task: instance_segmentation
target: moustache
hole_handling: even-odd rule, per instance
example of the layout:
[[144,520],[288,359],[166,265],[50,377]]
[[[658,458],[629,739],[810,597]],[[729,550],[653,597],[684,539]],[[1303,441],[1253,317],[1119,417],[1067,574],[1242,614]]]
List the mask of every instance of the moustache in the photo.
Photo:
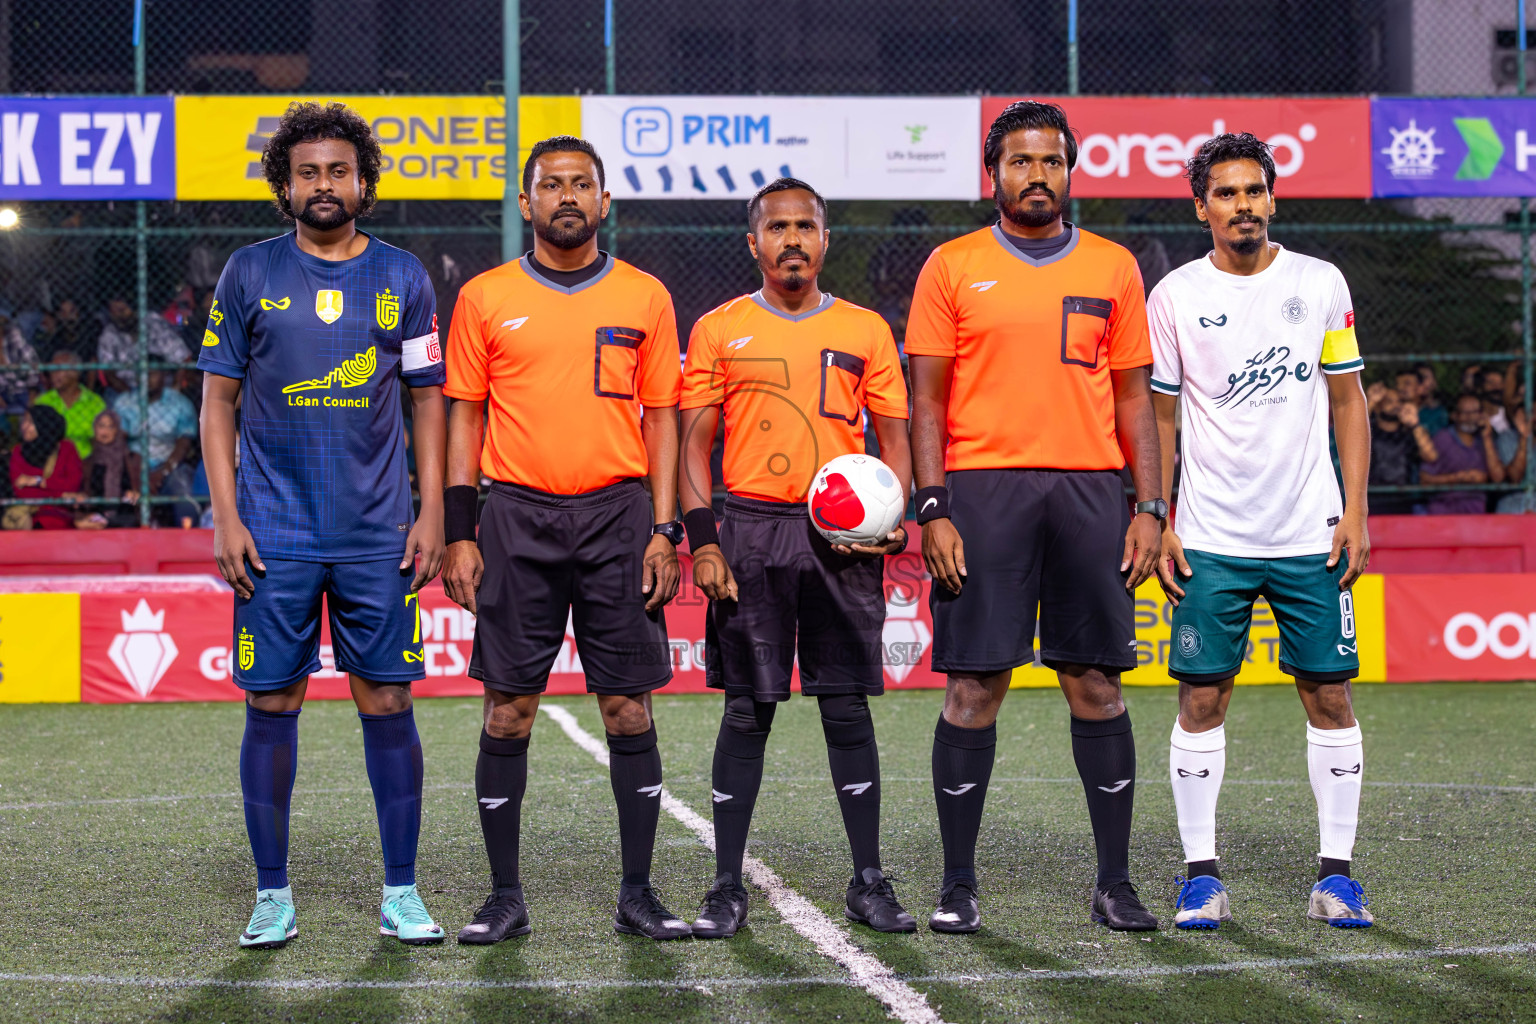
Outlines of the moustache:
[[306,204],[306,209],[314,206],[323,204],[340,206],[341,204],[334,196],[324,195],[320,195],[311,198]]
[[777,261],[779,265],[792,258],[800,258],[809,264],[810,258],[804,251],[797,248],[790,248],[781,253]]
[[562,207],[553,215],[552,219],[557,219],[567,216],[573,216],[583,222],[587,221],[583,211],[575,207]]
[[1234,227],[1245,224],[1250,224],[1261,225],[1264,223],[1263,219],[1250,215],[1240,215],[1231,219],[1228,225]]
[[1056,193],[1052,190],[1045,186],[1033,186],[1020,193],[1020,202],[1033,196],[1039,196],[1053,200],[1057,198]]

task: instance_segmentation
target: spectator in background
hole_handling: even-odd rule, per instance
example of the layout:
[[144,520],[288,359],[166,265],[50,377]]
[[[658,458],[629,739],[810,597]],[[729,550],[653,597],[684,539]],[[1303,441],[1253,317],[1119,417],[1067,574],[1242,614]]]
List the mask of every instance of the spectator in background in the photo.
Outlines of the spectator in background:
[[120,498],[120,505],[82,509],[75,522],[77,528],[90,529],[134,527],[139,525],[137,503],[141,478],[141,458],[129,446],[116,413],[108,409],[97,416],[94,427],[93,450],[82,466],[82,490],[90,498]]
[[[66,434],[82,458],[90,456],[95,419],[107,406],[100,396],[80,384],[80,372],[73,369],[52,369],[47,373],[52,388],[38,397],[37,404],[53,408],[62,415],[66,423]],[[71,363],[77,361],[77,355],[59,350],[50,358],[49,363]]]
[[186,350],[190,353],[195,354],[200,351],[205,333],[209,326],[209,315],[212,309],[215,293],[214,288],[204,288],[194,292],[196,300],[193,308],[181,328],[181,340]]
[[[1434,436],[1433,443],[1438,457],[1433,463],[1425,465],[1421,473],[1421,483],[1432,485],[1503,483],[1504,467],[1498,456],[1481,400],[1476,394],[1462,394],[1457,399],[1452,414],[1452,425]],[[1480,491],[1452,491],[1433,495],[1426,506],[1430,514],[1481,514],[1487,511],[1487,495]]]
[[[1502,405],[1510,430],[1495,435],[1496,448],[1505,465],[1505,479],[1508,484],[1521,485],[1525,484],[1532,425],[1525,409],[1525,388],[1523,367],[1517,360],[1503,374]],[[1523,491],[1505,495],[1498,500],[1495,511],[1504,514],[1536,513],[1536,503]]]
[[[1417,363],[1413,369],[1418,378],[1417,402],[1420,420],[1432,437],[1449,425],[1449,414],[1439,399],[1438,382],[1433,367],[1426,363]],[[1409,401],[1412,396],[1402,396]]]
[[64,298],[59,301],[53,309],[45,312],[38,325],[32,344],[42,362],[49,362],[57,352],[64,352],[72,356],[76,362],[90,362],[95,360],[96,350],[95,338],[82,321],[79,307],[72,299]]
[[[1369,483],[1373,485],[1410,485],[1418,483],[1421,463],[1435,463],[1438,454],[1430,434],[1420,421],[1416,403],[1403,401],[1400,396],[1401,378],[1399,374],[1399,390],[1390,389],[1381,384],[1373,384],[1367,391],[1371,414],[1371,459]],[[1412,514],[1417,500],[1410,494],[1384,494],[1371,496],[1371,512],[1379,514]]]
[[[193,494],[194,467],[191,458],[195,446],[197,418],[191,402],[179,391],[165,386],[170,369],[163,361],[152,358],[146,376],[147,414],[140,414],[140,396],[134,391],[118,397],[115,407],[122,429],[135,449],[142,451],[143,441],[147,434],[150,492],[158,495],[184,497]],[[175,522],[184,525],[195,525],[201,512],[192,502],[178,502],[174,507]]]
[[[20,426],[21,441],[11,452],[9,475],[15,498],[34,500],[81,497],[82,467],[76,448],[67,438],[65,417],[52,407],[37,403],[23,415]],[[72,510],[57,506],[36,505],[32,506],[7,506],[3,525],[8,529],[70,529],[75,525]]]
[[[138,357],[138,317],[133,305],[125,295],[111,297],[107,306],[108,322],[101,332],[97,348],[99,362],[137,363]],[[146,324],[149,355],[172,365],[190,362],[188,350],[174,328],[157,314],[150,314]],[[124,394],[137,386],[135,371],[130,370],[103,371],[107,388]]]
[[39,362],[35,351],[12,319],[12,309],[0,303],[0,412],[9,414],[22,411],[30,405],[40,383],[39,375],[32,371],[4,369],[19,364]]

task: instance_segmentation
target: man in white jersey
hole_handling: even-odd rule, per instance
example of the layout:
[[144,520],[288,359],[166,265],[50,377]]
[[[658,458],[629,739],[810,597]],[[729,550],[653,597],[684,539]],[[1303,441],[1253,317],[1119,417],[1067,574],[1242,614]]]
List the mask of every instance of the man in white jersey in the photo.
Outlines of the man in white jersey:
[[[1204,143],[1186,165],[1198,218],[1212,230],[1214,251],[1170,273],[1153,291],[1148,306],[1154,360],[1152,386],[1163,451],[1165,500],[1172,481],[1176,405],[1183,398],[1183,477],[1176,519],[1164,523],[1164,552],[1178,568],[1160,565],[1162,582],[1174,605],[1169,673],[1180,681],[1180,713],[1173,729],[1170,774],[1188,869],[1175,909],[1178,928],[1213,929],[1232,917],[1215,850],[1215,811],[1225,763],[1224,717],[1246,649],[1253,602],[1266,597],[1281,633],[1280,668],[1294,677],[1307,718],[1307,761],[1321,832],[1320,865],[1307,916],[1337,927],[1367,927],[1373,922],[1361,886],[1350,875],[1363,767],[1361,731],[1352,712],[1350,681],[1359,671],[1351,586],[1369,561],[1366,492],[1369,463],[1369,427],[1350,295],[1340,271],[1329,263],[1286,250],[1267,239],[1276,172],[1269,146],[1247,133],[1220,135]],[[1341,498],[1329,452],[1330,406],[1347,500]]]

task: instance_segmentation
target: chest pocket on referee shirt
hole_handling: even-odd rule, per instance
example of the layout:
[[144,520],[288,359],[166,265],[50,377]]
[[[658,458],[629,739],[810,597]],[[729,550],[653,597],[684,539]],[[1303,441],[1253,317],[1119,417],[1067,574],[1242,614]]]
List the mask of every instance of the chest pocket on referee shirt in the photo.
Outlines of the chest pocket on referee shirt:
[[862,410],[857,397],[857,391],[866,369],[865,359],[850,354],[830,349],[823,349],[821,353],[819,414],[824,417],[841,420],[851,425],[857,425],[862,417]]
[[597,327],[596,332],[594,374],[594,391],[596,396],[633,401],[639,359],[638,348],[647,336],[643,330],[625,327]]
[[1061,363],[1083,366],[1091,369],[1097,367],[1097,356],[1107,336],[1113,305],[1111,300],[1091,297],[1065,296],[1063,302],[1061,337]]

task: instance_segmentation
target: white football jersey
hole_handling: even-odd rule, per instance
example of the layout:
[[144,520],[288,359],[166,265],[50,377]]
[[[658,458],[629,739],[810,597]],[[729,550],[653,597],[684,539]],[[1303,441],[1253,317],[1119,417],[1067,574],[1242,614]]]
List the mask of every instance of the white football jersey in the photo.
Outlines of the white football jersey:
[[1272,264],[1256,275],[1240,276],[1218,270],[1208,255],[1176,269],[1158,284],[1147,303],[1153,352],[1152,390],[1183,398],[1182,480],[1175,523],[1177,533],[1186,548],[1233,556],[1268,558],[1327,553],[1343,505],[1329,450],[1329,398],[1324,375],[1355,372],[1364,366],[1355,336],[1352,305],[1344,277],[1332,264],[1279,247]]

